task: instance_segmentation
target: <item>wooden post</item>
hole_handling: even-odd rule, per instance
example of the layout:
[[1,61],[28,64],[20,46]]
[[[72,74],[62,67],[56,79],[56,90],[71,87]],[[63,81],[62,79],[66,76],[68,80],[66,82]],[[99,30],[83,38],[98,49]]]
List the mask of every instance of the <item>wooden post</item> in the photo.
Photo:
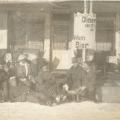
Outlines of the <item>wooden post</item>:
[[115,28],[115,38],[114,47],[116,51],[116,55],[118,58],[118,54],[120,54],[120,47],[119,49],[120,45],[120,14],[116,14]]
[[92,14],[93,14],[93,0],[90,0],[90,8],[89,13]]
[[84,0],[84,14],[87,14],[87,0]]
[[45,30],[44,43],[44,57],[48,62],[49,60],[50,65],[49,63],[49,67],[51,70],[52,56],[52,43],[50,37],[51,39],[51,15],[48,11],[48,13],[46,13],[45,22]]
[[[87,14],[88,13],[88,9],[87,0],[84,0],[84,14]],[[86,48],[83,48],[82,51],[82,56],[83,62],[85,62],[86,54]]]

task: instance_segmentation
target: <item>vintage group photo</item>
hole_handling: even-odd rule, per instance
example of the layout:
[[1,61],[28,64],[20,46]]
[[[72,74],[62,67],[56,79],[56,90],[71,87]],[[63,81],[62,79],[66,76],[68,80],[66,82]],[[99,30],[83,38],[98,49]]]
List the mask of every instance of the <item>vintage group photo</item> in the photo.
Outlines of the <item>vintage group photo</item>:
[[120,0],[44,0],[0,0],[0,120],[81,120],[120,120],[120,44]]

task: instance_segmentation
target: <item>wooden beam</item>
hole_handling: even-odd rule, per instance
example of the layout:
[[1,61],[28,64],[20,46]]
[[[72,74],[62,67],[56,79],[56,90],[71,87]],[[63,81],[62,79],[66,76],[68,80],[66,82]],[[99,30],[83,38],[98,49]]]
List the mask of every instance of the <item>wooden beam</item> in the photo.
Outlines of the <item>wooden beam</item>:
[[[44,2],[42,3],[47,2],[61,2],[74,1],[85,1],[83,0],[0,0],[0,4],[3,3],[7,4],[5,3],[9,4],[7,3],[39,3]],[[102,1],[100,2],[105,1],[109,1],[107,2],[111,1],[115,1],[113,0],[93,0],[96,1]],[[114,0],[116,1],[120,1],[120,0]],[[88,0],[90,1],[92,0]]]

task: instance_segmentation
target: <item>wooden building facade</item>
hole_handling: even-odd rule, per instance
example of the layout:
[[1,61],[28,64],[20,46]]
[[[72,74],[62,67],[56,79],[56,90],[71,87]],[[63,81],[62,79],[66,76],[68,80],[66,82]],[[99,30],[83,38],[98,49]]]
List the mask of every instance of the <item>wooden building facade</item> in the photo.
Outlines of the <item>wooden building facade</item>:
[[[7,46],[1,45],[0,44],[1,49],[6,49],[6,48],[12,51],[16,51],[20,49],[27,50],[34,50],[42,52],[44,52],[44,57],[49,60],[51,61],[55,59],[56,58],[60,60],[60,62],[58,66],[58,69],[67,69],[69,68],[71,63],[70,56],[71,42],[73,38],[74,13],[79,12],[83,13],[84,9],[84,2],[79,0],[80,1],[48,1],[24,2],[26,1],[18,2],[13,2],[15,1],[10,2],[6,2],[0,2],[0,40],[2,44],[6,44],[7,42]],[[104,52],[110,55],[120,54],[119,48],[120,50],[120,7],[119,9],[120,2],[108,1],[93,1],[93,11],[96,15],[96,53]]]

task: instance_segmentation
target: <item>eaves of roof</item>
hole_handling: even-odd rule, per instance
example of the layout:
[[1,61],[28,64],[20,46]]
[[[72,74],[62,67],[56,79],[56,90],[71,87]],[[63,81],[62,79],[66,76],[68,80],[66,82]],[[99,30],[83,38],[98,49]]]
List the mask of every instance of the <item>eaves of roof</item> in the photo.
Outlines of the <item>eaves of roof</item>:
[[[69,1],[67,2],[72,1],[85,1],[83,0],[0,0],[0,3],[35,3],[48,2],[66,2]],[[113,2],[118,1],[120,1],[120,0],[87,0],[90,1],[104,1],[102,2],[106,1],[110,2],[108,1],[115,1]]]

